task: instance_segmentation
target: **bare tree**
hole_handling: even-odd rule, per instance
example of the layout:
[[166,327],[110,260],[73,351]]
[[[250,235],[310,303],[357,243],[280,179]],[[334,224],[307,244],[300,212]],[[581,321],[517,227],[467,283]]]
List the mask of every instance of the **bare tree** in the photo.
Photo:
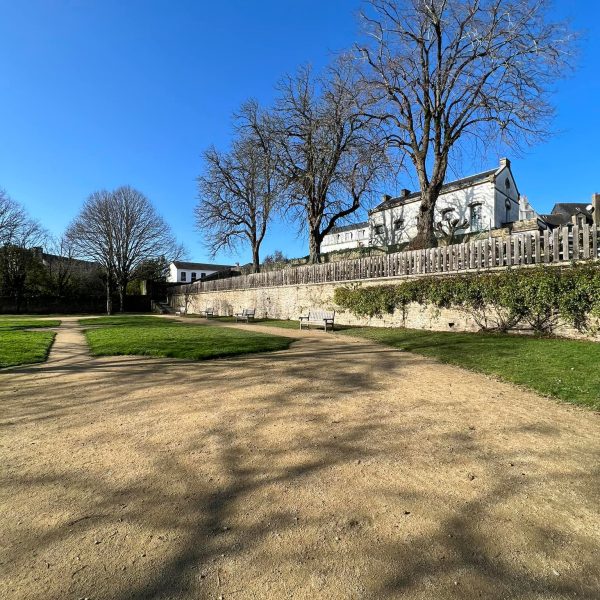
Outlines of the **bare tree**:
[[178,259],[184,250],[177,244],[170,227],[156,211],[151,202],[140,192],[129,186],[124,186],[119,188],[112,193],[112,202],[114,213],[113,223],[114,257],[114,272],[119,295],[120,311],[124,311],[124,299],[128,284],[136,270],[146,261],[167,255],[173,260]]
[[28,219],[25,209],[19,204],[11,199],[3,189],[0,189],[0,245],[9,244],[19,230]]
[[552,111],[548,95],[555,81],[568,70],[573,54],[574,36],[563,23],[552,22],[547,17],[547,2],[543,0],[368,0],[369,9],[362,14],[370,42],[359,47],[364,63],[364,79],[378,104],[377,114],[389,129],[387,142],[410,158],[421,188],[421,202],[418,220],[418,234],[411,244],[414,249],[436,245],[434,231],[434,209],[453,153],[461,145],[499,142],[518,149],[547,135]]
[[92,193],[86,200],[79,214],[69,226],[65,235],[72,245],[76,255],[100,264],[105,274],[106,302],[107,314],[112,314],[112,296],[114,280],[114,241],[112,195],[106,190],[101,190]]
[[224,248],[232,249],[241,243],[248,243],[252,252],[253,271],[258,272],[260,268],[260,248],[266,234],[268,225],[280,200],[282,186],[278,168],[278,158],[268,116],[261,111],[255,102],[251,101],[244,105],[238,115],[236,136],[229,152],[220,152],[213,147],[204,152],[205,171],[198,179],[198,185],[200,201],[195,210],[197,228],[207,235],[207,244],[213,256]]
[[67,235],[78,256],[96,262],[102,266],[106,276],[107,313],[112,314],[112,292],[115,284],[119,294],[120,311],[124,311],[124,301],[127,285],[136,269],[145,261],[165,255],[177,258],[181,252],[181,248],[177,247],[168,225],[157,213],[148,199],[138,191],[128,186],[123,186],[112,192],[104,190],[91,194],[85,202],[79,214],[68,228]]
[[280,96],[275,107],[276,138],[280,149],[282,170],[287,186],[288,214],[308,230],[310,263],[319,262],[321,244],[324,237],[334,226],[357,211],[371,192],[386,166],[386,150],[378,137],[379,129],[373,119],[365,115],[367,107],[365,95],[355,76],[355,71],[347,60],[342,59],[329,69],[323,77],[314,77],[309,67],[302,67],[295,75],[285,77],[280,86]]

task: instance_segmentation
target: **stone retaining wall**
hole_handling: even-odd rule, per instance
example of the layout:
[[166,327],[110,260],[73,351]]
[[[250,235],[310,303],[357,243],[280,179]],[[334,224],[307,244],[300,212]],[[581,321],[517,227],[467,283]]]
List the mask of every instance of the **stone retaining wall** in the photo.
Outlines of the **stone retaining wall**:
[[[400,309],[389,315],[384,315],[380,318],[357,317],[346,311],[341,311],[333,302],[335,287],[353,285],[353,282],[310,284],[295,286],[280,286],[249,289],[202,292],[189,294],[187,298],[187,314],[199,313],[211,306],[218,316],[230,316],[246,308],[256,308],[256,318],[265,318],[298,320],[299,315],[307,313],[311,307],[336,311],[335,324],[382,327],[402,327],[440,331],[478,331],[480,327],[471,316],[458,309],[439,309],[435,307],[410,304],[404,314]],[[562,324],[555,332],[562,336],[583,339],[590,339],[571,327]],[[170,305],[177,310],[185,310],[186,298],[185,294],[171,295]],[[381,279],[369,281],[361,281],[360,286],[383,285]],[[406,278],[386,278],[385,285],[404,282]]]

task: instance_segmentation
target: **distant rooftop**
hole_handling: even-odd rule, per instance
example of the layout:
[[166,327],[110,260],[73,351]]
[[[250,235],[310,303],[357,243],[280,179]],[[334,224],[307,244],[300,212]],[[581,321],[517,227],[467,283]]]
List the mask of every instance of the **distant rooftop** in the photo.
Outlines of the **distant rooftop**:
[[181,261],[172,261],[172,264],[178,269],[192,270],[207,271],[216,271],[225,270],[233,268],[233,265],[224,265],[201,263]]
[[369,226],[369,223],[366,221],[362,222],[341,226],[333,227],[330,231],[328,235],[333,234],[339,233],[347,231],[352,231],[356,229],[364,228]]

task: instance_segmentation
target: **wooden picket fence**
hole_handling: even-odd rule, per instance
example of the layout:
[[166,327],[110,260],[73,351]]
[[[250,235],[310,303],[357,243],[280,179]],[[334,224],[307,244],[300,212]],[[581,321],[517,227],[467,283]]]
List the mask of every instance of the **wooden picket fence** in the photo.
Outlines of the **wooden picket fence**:
[[203,282],[199,281],[186,286],[189,293],[279,286],[311,284],[394,277],[411,277],[432,274],[478,271],[527,265],[567,263],[571,261],[600,258],[599,230],[597,225],[567,226],[550,231],[521,233],[502,238],[490,238],[424,250],[406,251],[390,254],[315,265],[308,265]]

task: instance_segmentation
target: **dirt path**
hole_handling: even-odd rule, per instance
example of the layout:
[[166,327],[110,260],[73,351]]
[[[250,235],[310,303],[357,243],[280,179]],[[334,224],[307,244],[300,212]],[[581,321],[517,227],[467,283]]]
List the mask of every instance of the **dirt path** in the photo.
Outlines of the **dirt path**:
[[336,335],[279,330],[272,332],[300,338],[288,351],[197,363],[129,357],[91,359],[74,320],[64,319],[48,363],[0,373],[0,573],[1,599],[267,599],[290,598],[531,599],[598,598],[600,583],[600,419],[597,414],[544,399],[479,375],[363,341]]

